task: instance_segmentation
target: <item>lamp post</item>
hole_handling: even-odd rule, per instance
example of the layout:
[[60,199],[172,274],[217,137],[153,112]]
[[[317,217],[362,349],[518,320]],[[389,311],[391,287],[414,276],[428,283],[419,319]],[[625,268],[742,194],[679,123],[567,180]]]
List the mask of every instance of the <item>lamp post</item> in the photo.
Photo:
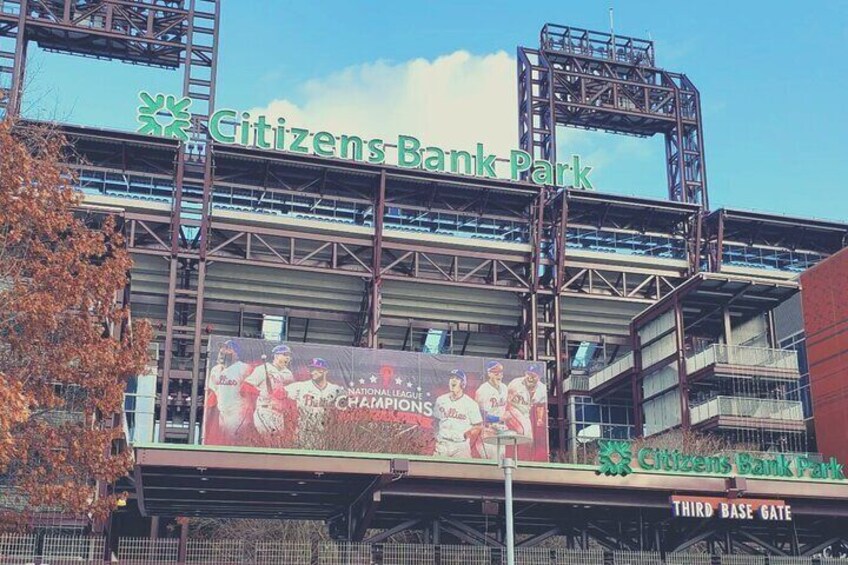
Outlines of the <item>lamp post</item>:
[[[529,443],[533,440],[528,437],[511,430],[500,428],[495,435],[484,439],[483,442],[488,445],[494,445],[498,447],[499,467],[503,469],[504,476],[506,531],[507,565],[515,565],[515,553],[513,511],[512,479],[513,471],[517,466],[517,446]],[[507,457],[507,447],[513,447],[515,458]]]

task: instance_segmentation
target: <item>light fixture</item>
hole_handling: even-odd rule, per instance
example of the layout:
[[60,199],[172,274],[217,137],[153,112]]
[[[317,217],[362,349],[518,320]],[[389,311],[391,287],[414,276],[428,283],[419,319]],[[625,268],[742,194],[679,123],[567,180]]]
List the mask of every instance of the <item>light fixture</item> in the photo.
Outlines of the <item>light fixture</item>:
[[[504,476],[507,556],[507,565],[515,565],[515,553],[513,511],[512,478],[513,471],[517,466],[517,446],[532,443],[532,438],[519,434],[511,429],[500,428],[494,436],[487,437],[483,440],[484,444],[497,446],[499,454],[499,467],[503,469]],[[511,447],[516,459],[507,456],[507,450]]]

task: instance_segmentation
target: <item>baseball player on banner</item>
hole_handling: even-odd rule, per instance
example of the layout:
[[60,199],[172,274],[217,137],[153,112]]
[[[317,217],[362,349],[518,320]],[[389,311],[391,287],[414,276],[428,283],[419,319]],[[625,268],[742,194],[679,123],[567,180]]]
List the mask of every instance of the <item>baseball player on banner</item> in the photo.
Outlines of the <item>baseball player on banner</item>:
[[226,341],[220,346],[216,364],[212,367],[207,384],[209,391],[206,405],[207,409],[216,409],[218,417],[214,424],[215,429],[223,437],[219,439],[232,441],[237,434],[244,431],[245,425],[250,418],[249,410],[251,406],[251,402],[240,394],[240,388],[250,369],[248,364],[240,360],[240,347],[237,341],[232,339]]
[[290,383],[284,387],[288,398],[296,402],[298,409],[297,435],[299,447],[306,449],[313,449],[320,448],[327,408],[339,407],[346,397],[346,390],[342,387],[328,381],[329,367],[327,361],[321,358],[313,358],[309,364],[310,380]]
[[512,418],[508,410],[507,399],[508,395],[507,386],[503,384],[504,370],[502,363],[493,360],[486,363],[486,369],[487,377],[486,381],[479,385],[475,394],[475,398],[480,408],[485,424],[482,434],[475,446],[477,453],[483,458],[496,460],[498,456],[497,447],[486,445],[483,440],[496,434],[499,427],[508,426]]
[[476,402],[464,393],[467,383],[467,377],[464,371],[457,369],[450,371],[448,377],[449,391],[436,399],[434,411],[434,415],[438,422],[438,428],[434,455],[443,457],[462,458],[472,458],[471,447],[472,438],[476,438],[479,434],[482,422],[482,417],[479,406]]
[[262,355],[262,363],[256,366],[250,374],[244,381],[241,387],[242,394],[256,400],[253,415],[253,423],[258,433],[265,436],[279,434],[283,431],[285,425],[284,410],[283,404],[287,396],[284,386],[294,381],[294,377],[289,367],[292,359],[291,349],[286,345],[281,344],[271,349],[272,360],[268,364],[266,355]]
[[[517,432],[530,437],[533,441],[532,443],[518,448],[520,459],[532,459],[537,442],[542,443],[546,441],[547,395],[547,389],[541,378],[544,373],[544,365],[535,363],[527,368],[524,375],[511,381],[508,387],[508,403],[516,421],[514,427]],[[544,433],[546,437],[536,437]]]

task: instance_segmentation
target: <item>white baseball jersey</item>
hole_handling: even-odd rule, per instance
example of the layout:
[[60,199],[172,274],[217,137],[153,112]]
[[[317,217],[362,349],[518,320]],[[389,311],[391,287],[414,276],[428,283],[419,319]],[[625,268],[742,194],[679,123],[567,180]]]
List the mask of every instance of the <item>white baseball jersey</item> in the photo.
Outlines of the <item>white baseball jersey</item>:
[[222,364],[215,365],[211,370],[207,387],[217,395],[217,407],[219,414],[219,426],[224,433],[231,435],[237,432],[242,425],[247,415],[246,413],[250,406],[249,402],[240,395],[240,388],[250,368],[248,364],[240,361],[236,362],[226,367]]
[[533,404],[547,404],[547,391],[545,386],[539,380],[533,390],[528,389],[525,382],[525,378],[521,377],[513,380],[508,386],[508,395],[511,403],[520,413],[528,415]]
[[449,392],[437,397],[435,404],[434,415],[439,421],[437,438],[438,442],[462,442],[469,443],[464,434],[474,426],[482,422],[482,417],[478,404],[465,394],[454,400]]
[[440,440],[436,442],[433,455],[439,457],[452,458],[469,459],[473,458],[469,441],[456,442]]
[[319,388],[312,379],[304,381],[296,382],[284,386],[288,396],[298,404],[298,427],[297,434],[300,447],[308,449],[320,448],[320,436],[324,429],[324,416],[326,412],[326,408],[334,406],[337,400],[345,396],[346,392],[343,387],[328,382],[323,388]]
[[529,437],[533,437],[533,427],[530,415],[532,405],[537,404],[547,404],[547,392],[545,387],[541,382],[537,382],[536,386],[532,391],[527,388],[524,376],[513,380],[508,387],[508,393],[511,410],[514,420],[511,425],[512,429],[521,434]]
[[496,387],[487,380],[478,387],[475,397],[484,417],[489,414],[494,415],[500,418],[504,417],[508,394],[507,387],[502,382]]
[[274,403],[272,393],[277,390],[294,381],[293,375],[290,369],[286,368],[279,369],[271,363],[258,365],[253,371],[245,380],[245,381],[258,389],[259,393],[256,403],[257,409],[261,407],[270,409]]
[[244,381],[257,388],[259,392],[253,417],[255,427],[262,435],[282,431],[284,423],[283,416],[279,401],[274,400],[272,394],[294,380],[291,370],[287,368],[279,368],[267,362],[257,366]]
[[312,379],[304,381],[294,382],[285,386],[286,391],[289,397],[297,402],[298,407],[307,413],[313,413],[322,412],[327,407],[333,405],[338,398],[345,396],[345,389],[338,385],[328,382],[323,388],[319,388]]

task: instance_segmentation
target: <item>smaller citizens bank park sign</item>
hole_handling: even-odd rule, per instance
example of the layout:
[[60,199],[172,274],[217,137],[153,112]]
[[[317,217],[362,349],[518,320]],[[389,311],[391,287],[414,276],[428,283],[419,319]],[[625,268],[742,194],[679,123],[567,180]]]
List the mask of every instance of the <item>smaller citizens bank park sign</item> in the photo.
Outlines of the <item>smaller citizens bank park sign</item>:
[[757,478],[800,478],[837,481],[845,481],[844,466],[832,457],[827,461],[819,461],[805,455],[776,453],[767,455],[743,451],[717,454],[689,453],[675,449],[644,447],[635,452],[629,441],[601,440],[599,443],[598,474],[627,476],[634,471],[634,467],[642,470],[697,475],[734,475]]
[[[591,190],[593,186],[589,177],[592,167],[583,164],[579,155],[573,155],[568,162],[555,162],[533,158],[530,153],[514,148],[506,159],[499,159],[497,155],[487,152],[483,143],[477,143],[472,149],[448,149],[424,143],[416,137],[402,134],[392,139],[375,138],[367,139],[356,135],[317,131],[291,125],[285,119],[231,109],[217,109],[210,117],[208,127],[210,136],[216,143],[298,154],[308,154],[379,165],[389,162],[389,146],[397,147],[394,165],[403,168],[417,168],[429,171],[493,179],[504,178],[517,181],[525,178],[534,184],[561,187],[570,186],[575,188]],[[139,92],[140,104],[137,109],[138,133],[187,141],[191,130],[190,98],[154,93]],[[503,161],[507,161],[507,169],[502,171]]]
[[[733,453],[689,453],[676,449],[655,448],[647,446],[634,450],[630,441],[600,440],[597,473],[612,476],[626,476],[638,470],[643,471],[702,476],[738,476],[769,479],[810,479],[830,481],[845,481],[844,466],[834,458],[823,462],[801,454],[768,454],[740,451]],[[753,499],[671,495],[670,500],[672,515],[679,518],[713,519],[750,521],[787,522],[792,520],[792,507],[783,500]]]
[[217,445],[428,455],[465,459],[498,459],[497,450],[482,441],[504,428],[532,438],[532,443],[518,448],[519,459],[548,462],[547,391],[543,364],[531,362],[342,347],[212,336],[209,343],[209,356],[205,390],[203,443]]

